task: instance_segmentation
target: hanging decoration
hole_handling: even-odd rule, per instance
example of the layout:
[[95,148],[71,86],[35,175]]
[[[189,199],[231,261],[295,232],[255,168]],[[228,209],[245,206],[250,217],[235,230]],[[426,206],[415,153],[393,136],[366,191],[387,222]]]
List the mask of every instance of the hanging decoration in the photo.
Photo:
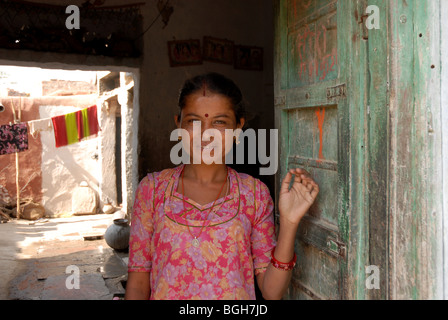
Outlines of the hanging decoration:
[[224,39],[220,39],[212,37],[204,37],[203,42],[203,59],[206,60],[226,64],[233,64],[234,52],[234,42],[230,40]]
[[203,47],[198,39],[168,41],[168,53],[170,65],[172,67],[188,66],[202,64],[203,61],[233,65],[234,69],[242,70],[263,71],[263,62],[264,60],[262,47],[235,44],[231,40],[212,37],[208,36],[203,36]]
[[259,47],[251,46],[236,45],[235,48],[235,58],[234,65],[235,69],[251,70],[255,70],[262,71],[263,69],[263,48]]
[[194,39],[190,40],[168,41],[168,47],[170,63],[171,67],[181,66],[194,65],[202,64],[202,59],[200,41],[199,39]]

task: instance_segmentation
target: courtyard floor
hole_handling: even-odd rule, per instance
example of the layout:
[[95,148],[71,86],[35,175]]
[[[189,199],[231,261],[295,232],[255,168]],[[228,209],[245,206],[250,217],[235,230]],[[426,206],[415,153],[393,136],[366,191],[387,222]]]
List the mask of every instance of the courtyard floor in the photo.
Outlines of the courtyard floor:
[[42,220],[35,222],[24,220],[12,220],[4,224],[0,224],[0,299],[5,300],[109,300],[123,296],[127,275],[127,265],[128,253],[114,250],[108,246],[103,237],[104,233],[109,225],[113,223],[114,215],[99,214],[94,215]]

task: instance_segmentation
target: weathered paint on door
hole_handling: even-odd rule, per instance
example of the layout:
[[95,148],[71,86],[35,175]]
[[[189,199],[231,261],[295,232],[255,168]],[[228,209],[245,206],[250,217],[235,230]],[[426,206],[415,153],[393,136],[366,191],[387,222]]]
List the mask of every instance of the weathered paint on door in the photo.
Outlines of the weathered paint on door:
[[443,260],[447,259],[443,254],[443,199],[447,194],[443,195],[442,161],[442,131],[448,124],[442,122],[442,110],[447,107],[441,104],[441,93],[447,90],[441,86],[441,71],[448,73],[441,68],[442,61],[446,60],[446,56],[441,55],[441,30],[446,30],[446,20],[440,19],[446,0],[409,0],[405,1],[390,1],[390,96],[389,121],[390,125],[389,178],[389,285],[389,296],[393,299],[443,299],[444,283],[448,270],[443,270]]
[[346,94],[347,84],[344,73],[340,71],[341,55],[344,60],[344,54],[337,39],[348,29],[339,23],[341,6],[337,1],[311,0],[307,1],[289,0],[276,2],[277,21],[276,30],[276,117],[281,139],[280,154],[280,173],[279,178],[284,176],[289,167],[302,167],[309,171],[320,186],[320,196],[300,225],[296,245],[296,251],[299,258],[297,262],[288,296],[291,299],[340,299],[346,297],[345,289],[347,277],[347,243],[348,218],[347,213],[348,194],[345,188],[348,177],[348,145],[347,104]]
[[[441,151],[437,149],[441,138],[440,109],[440,44],[439,0],[279,0],[274,2],[276,15],[275,62],[275,95],[276,125],[280,132],[280,170],[277,176],[277,192],[281,179],[290,167],[302,167],[308,170],[321,187],[320,195],[300,226],[296,240],[297,264],[287,298],[294,299],[396,299],[440,298],[443,291],[443,239],[440,225],[443,219],[442,197],[436,195],[437,186],[443,186],[440,177]],[[366,8],[374,4],[379,10],[380,28],[372,30],[366,28]],[[378,267],[379,288],[368,287],[369,275],[365,269],[370,266]]]

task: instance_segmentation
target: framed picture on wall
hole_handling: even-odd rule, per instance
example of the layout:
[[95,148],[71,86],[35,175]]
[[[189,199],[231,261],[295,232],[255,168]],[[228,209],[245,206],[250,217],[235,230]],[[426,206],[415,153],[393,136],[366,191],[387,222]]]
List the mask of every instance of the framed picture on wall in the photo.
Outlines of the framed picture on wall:
[[192,40],[184,40],[168,41],[168,50],[169,54],[170,66],[173,67],[193,65],[197,65],[202,64],[202,57],[201,53],[200,40],[196,39]]
[[226,39],[219,39],[211,37],[204,37],[203,42],[203,59],[206,60],[220,63],[229,64],[233,64],[234,52],[234,42]]
[[263,48],[259,47],[236,45],[235,48],[235,58],[234,67],[235,69],[254,70],[263,70]]

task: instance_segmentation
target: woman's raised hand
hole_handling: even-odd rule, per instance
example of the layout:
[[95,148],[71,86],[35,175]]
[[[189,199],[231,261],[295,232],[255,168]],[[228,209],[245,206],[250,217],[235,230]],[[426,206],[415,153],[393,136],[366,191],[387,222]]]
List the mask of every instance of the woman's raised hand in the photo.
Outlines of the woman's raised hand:
[[[314,202],[319,192],[319,188],[316,182],[312,179],[307,171],[303,169],[295,168],[297,169],[290,169],[282,182],[279,197],[279,210],[281,223],[289,223],[293,225],[298,225],[303,217]],[[294,174],[294,181],[290,189],[289,187]]]

